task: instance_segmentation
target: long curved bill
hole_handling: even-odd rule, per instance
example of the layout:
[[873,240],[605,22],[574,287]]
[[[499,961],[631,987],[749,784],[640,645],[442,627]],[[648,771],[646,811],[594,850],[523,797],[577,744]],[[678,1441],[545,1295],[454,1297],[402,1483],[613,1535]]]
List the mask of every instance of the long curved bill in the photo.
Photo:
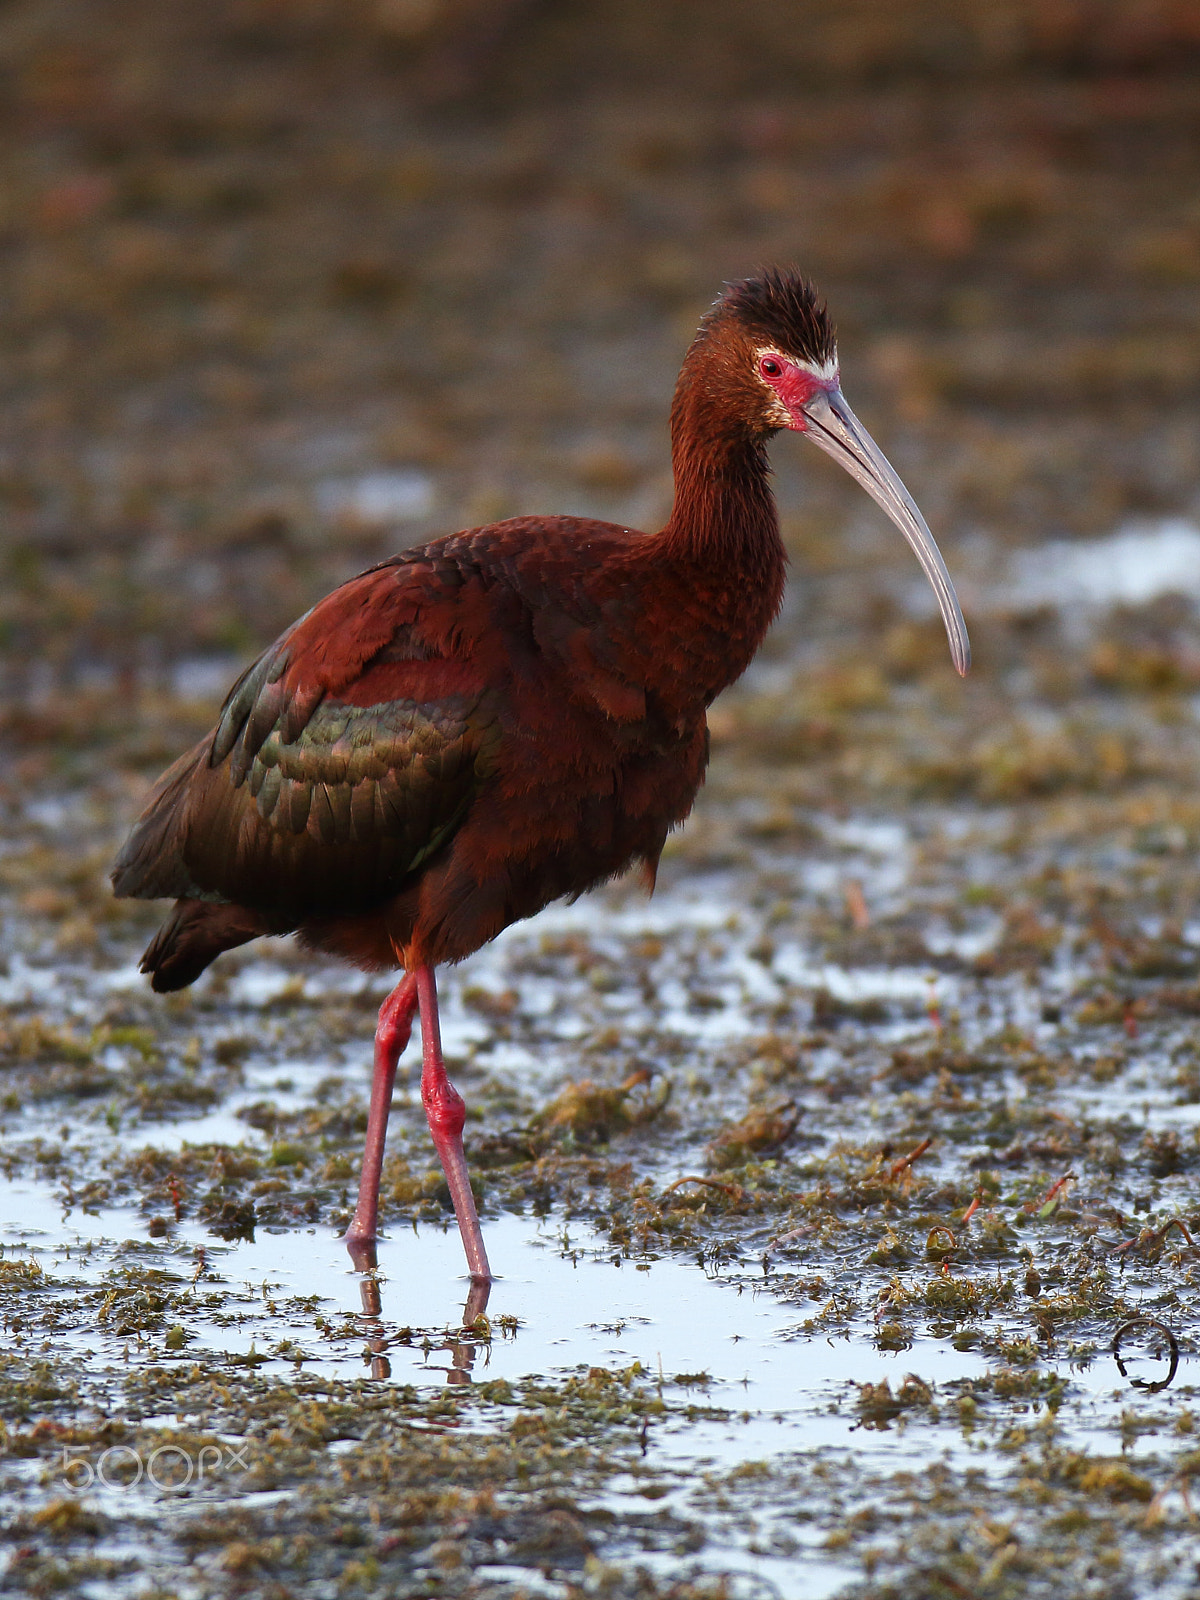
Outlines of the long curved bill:
[[967,674],[972,656],[966,626],[952,581],[926,522],[894,469],[849,407],[838,388],[823,388],[803,405],[807,436],[845,469],[866,490],[901,531],[915,553],[935,593],[947,633],[953,664],[961,676]]

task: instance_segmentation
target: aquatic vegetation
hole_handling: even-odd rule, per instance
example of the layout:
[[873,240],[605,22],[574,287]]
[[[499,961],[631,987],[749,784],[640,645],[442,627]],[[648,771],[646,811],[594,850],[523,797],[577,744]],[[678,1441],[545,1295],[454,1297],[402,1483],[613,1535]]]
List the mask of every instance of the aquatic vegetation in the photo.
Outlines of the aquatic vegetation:
[[[987,1600],[1180,1600],[1196,1588],[1200,937],[1196,541],[1194,94],[1175,11],[1121,4],[997,29],[993,6],[958,6],[952,38],[915,7],[820,8],[731,31],[727,6],[608,7],[604,60],[569,8],[524,8],[511,40],[456,66],[452,5],[336,7],[134,8],[118,42],[103,7],[17,5],[0,37],[12,134],[0,156],[6,260],[0,575],[0,1568],[9,1594],[713,1600],[987,1596]],[[205,728],[236,664],[332,583],[410,539],[548,505],[650,526],[668,509],[657,425],[684,334],[723,275],[796,255],[833,291],[869,419],[931,516],[968,605],[978,667],[965,686],[951,679],[937,622],[916,609],[905,558],[830,474],[778,475],[793,578],[786,607],[748,683],[712,707],[713,769],[694,818],[669,844],[655,900],[629,884],[515,930],[446,981],[446,1047],[473,1113],[466,1137],[500,1281],[485,1309],[465,1305],[446,1194],[406,1066],[392,1109],[379,1277],[355,1279],[336,1242],[354,1199],[374,1014],[385,989],[280,944],[228,957],[195,994],[153,1001],[132,969],[158,912],[108,896],[106,865],[152,774]]]

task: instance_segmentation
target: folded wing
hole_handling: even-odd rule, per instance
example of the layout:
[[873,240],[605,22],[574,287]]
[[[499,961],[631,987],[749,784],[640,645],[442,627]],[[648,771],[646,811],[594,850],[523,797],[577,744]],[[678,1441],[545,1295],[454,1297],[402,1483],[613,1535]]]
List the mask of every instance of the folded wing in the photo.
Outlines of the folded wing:
[[496,733],[497,684],[487,686],[467,640],[448,640],[438,626],[439,602],[470,580],[450,562],[398,560],[344,584],[297,623],[251,666],[230,692],[215,731],[164,775],[116,862],[113,880],[117,895],[229,901],[267,911],[280,926],[308,917],[355,912],[381,903],[453,836],[486,777]]

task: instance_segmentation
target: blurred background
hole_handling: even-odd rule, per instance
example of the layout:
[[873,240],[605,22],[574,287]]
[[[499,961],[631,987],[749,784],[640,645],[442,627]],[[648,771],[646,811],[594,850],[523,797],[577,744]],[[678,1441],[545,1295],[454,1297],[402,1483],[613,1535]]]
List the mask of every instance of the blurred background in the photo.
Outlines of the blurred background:
[[[994,632],[1023,607],[1025,659],[1043,595],[1011,568],[1007,551],[1049,539],[1107,536],[1131,519],[1182,516],[1200,509],[1200,6],[1187,0],[741,0],[218,0],[192,7],[138,0],[8,0],[0,11],[0,658],[10,734],[22,739],[55,728],[88,734],[150,690],[214,696],[242,659],[335,582],[406,543],[519,512],[570,511],[655,527],[671,504],[666,415],[682,350],[721,282],[768,262],[798,262],[826,293],[839,326],[845,391],[910,484],[976,611],[996,585]],[[904,545],[846,478],[792,440],[774,450],[795,583],[775,655],[830,649],[868,627],[887,671],[923,671],[925,599]],[[1191,677],[1186,648],[1167,639],[1157,671]],[[984,673],[1004,654],[997,639],[979,654]],[[945,651],[934,630],[925,642],[940,673]]]

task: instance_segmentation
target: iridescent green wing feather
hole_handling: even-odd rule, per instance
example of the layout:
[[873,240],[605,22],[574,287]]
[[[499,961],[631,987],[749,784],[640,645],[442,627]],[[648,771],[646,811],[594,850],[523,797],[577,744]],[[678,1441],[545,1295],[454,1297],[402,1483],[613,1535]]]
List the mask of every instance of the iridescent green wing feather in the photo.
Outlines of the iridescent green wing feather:
[[445,656],[421,628],[421,613],[453,583],[443,564],[399,563],[362,575],[313,609],[248,669],[231,691],[213,735],[165,776],[118,860],[113,882],[119,894],[224,897],[287,918],[348,913],[381,903],[453,836],[486,777],[496,736],[496,690],[484,690],[469,661]]

